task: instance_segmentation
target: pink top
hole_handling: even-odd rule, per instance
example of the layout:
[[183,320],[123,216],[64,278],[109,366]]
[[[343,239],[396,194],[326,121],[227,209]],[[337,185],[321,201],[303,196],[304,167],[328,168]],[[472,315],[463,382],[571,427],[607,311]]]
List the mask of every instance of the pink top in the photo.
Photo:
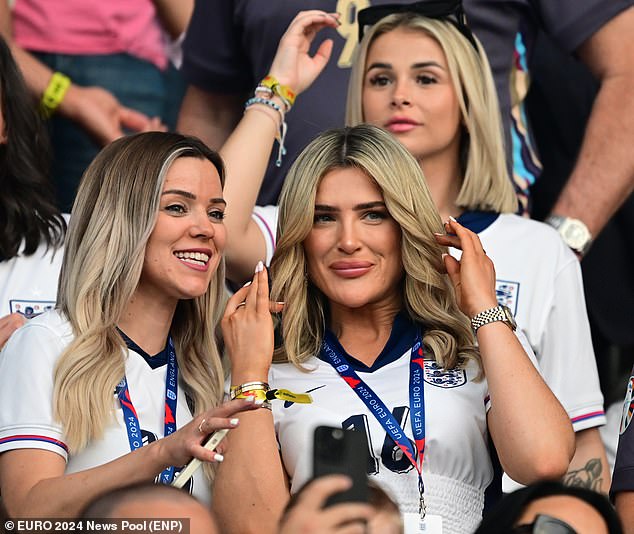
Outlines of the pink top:
[[34,51],[78,55],[125,53],[148,61],[163,69],[168,65],[161,29],[152,0],[15,0],[13,11],[13,32],[15,41],[23,48]]

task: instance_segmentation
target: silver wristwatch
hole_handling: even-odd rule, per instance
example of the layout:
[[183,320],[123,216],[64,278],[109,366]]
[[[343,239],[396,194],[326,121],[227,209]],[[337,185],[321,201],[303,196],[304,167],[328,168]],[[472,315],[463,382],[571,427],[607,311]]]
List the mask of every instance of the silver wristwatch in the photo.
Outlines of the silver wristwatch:
[[568,247],[577,253],[583,256],[588,250],[592,242],[592,237],[586,225],[580,220],[568,217],[557,215],[550,215],[544,221],[557,230]]
[[500,321],[505,323],[511,330],[515,331],[517,326],[512,313],[508,307],[503,305],[500,305],[483,311],[474,316],[471,320],[471,326],[475,334],[481,326],[490,323]]

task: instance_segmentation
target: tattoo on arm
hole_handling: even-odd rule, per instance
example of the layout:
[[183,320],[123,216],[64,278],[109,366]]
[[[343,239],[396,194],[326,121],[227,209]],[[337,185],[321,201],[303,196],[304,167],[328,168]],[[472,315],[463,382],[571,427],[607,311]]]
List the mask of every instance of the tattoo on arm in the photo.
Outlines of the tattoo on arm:
[[603,479],[602,474],[603,467],[600,458],[592,458],[587,462],[583,468],[569,471],[563,478],[563,483],[568,486],[587,488],[595,491],[600,492]]

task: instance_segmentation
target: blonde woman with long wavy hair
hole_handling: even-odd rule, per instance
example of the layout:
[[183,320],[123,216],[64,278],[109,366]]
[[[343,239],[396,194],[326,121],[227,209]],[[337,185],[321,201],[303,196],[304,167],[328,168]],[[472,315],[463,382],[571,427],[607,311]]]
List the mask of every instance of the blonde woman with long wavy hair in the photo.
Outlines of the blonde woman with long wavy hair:
[[[481,519],[485,490],[494,475],[486,439],[490,433],[506,470],[522,482],[563,475],[573,451],[573,433],[566,414],[540,376],[514,330],[513,318],[497,310],[494,267],[475,235],[451,218],[443,226],[417,161],[391,134],[374,126],[362,125],[323,133],[299,155],[288,175],[281,193],[277,248],[271,266],[273,301],[284,302],[281,324],[284,341],[273,364],[273,348],[255,341],[271,328],[265,271],[229,300],[222,324],[232,368],[232,383],[240,392],[255,387],[311,393],[312,403],[272,399],[271,408],[243,415],[240,427],[229,436],[232,455],[218,470],[213,505],[223,530],[230,532],[273,532],[290,492],[296,492],[311,476],[313,430],[320,425],[357,430],[365,435],[369,457],[368,474],[390,491],[406,516],[406,531],[416,531],[423,520],[429,530],[440,522],[444,533],[471,533]],[[319,525],[361,531],[371,514],[360,504],[324,510]],[[462,249],[460,261],[446,254],[447,245]],[[240,501],[233,499],[232,488],[240,488]]]
[[[219,428],[236,427],[235,413],[256,405],[244,400],[221,406],[223,374],[214,334],[221,311],[224,279],[223,251],[225,242],[223,193],[224,167],[220,157],[195,138],[165,133],[146,133],[120,139],[102,150],[87,170],[79,188],[68,231],[56,309],[32,320],[11,337],[0,358],[0,369],[6,386],[0,394],[0,486],[5,506],[11,516],[72,517],[92,498],[108,490],[148,479],[170,484],[178,470],[193,457],[208,462],[222,461],[222,456],[201,446],[207,435]],[[198,470],[187,488],[203,502],[210,500],[210,480]]]
[[[544,379],[564,406],[575,429],[576,452],[564,480],[571,484],[582,484],[607,493],[610,486],[609,466],[598,428],[605,423],[603,401],[587,315],[580,266],[574,255],[551,226],[516,215],[517,199],[507,172],[499,106],[490,66],[480,42],[468,28],[458,0],[375,6],[359,11],[362,35],[352,67],[348,91],[346,124],[353,126],[364,122],[383,127],[403,143],[420,164],[436,207],[445,221],[451,215],[478,235],[496,267],[496,289],[499,303],[510,308],[535,353]],[[272,68],[277,75],[302,91],[306,89],[306,74],[295,66],[309,60],[301,47],[293,46],[293,41],[304,41],[301,25],[320,18],[317,12],[302,12],[281,40]],[[227,178],[229,196],[241,204],[237,212],[250,214],[264,173],[262,168],[241,171],[239,179],[230,171]],[[246,253],[233,255],[243,260],[251,255],[272,256],[276,243],[266,231],[254,231],[246,244],[233,242]],[[277,227],[277,207],[257,207],[251,226]],[[253,153],[266,142],[265,130],[259,129],[257,143],[249,144]],[[506,492],[518,487],[507,478],[503,477]],[[232,145],[241,146],[242,140],[235,134]],[[256,260],[251,256],[245,267]],[[254,165],[256,160],[241,163]]]

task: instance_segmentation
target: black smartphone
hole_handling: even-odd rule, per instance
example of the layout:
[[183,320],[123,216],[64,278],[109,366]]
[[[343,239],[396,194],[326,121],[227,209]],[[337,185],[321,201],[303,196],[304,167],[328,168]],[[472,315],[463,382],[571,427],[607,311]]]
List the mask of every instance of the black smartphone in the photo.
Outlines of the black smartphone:
[[320,426],[315,429],[313,445],[313,474],[314,478],[330,474],[344,474],[351,478],[353,482],[352,488],[336,494],[327,499],[326,506],[344,502],[368,502],[368,488],[366,471],[368,463],[368,449],[364,433],[327,426]]

